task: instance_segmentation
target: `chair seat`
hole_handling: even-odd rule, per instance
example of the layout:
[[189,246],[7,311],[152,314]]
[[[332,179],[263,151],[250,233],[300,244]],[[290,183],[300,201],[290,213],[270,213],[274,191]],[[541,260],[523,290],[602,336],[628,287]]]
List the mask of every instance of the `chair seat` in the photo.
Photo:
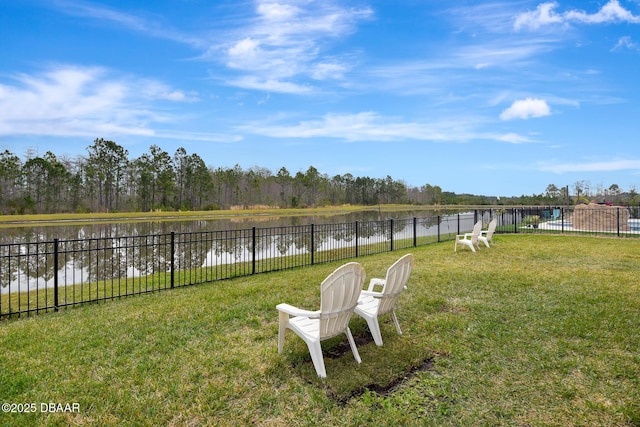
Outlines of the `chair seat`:
[[376,314],[380,303],[380,300],[369,295],[359,297],[358,304],[355,309],[358,314],[362,312],[365,313],[369,313]]
[[320,340],[320,319],[312,319],[305,317],[294,317],[289,320],[289,327],[293,330],[299,335],[303,335],[308,338],[314,340]]

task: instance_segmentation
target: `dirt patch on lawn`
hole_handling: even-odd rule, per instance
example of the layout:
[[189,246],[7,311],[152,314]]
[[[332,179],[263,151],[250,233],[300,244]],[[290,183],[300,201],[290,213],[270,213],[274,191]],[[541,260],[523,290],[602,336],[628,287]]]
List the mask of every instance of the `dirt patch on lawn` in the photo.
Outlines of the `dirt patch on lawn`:
[[374,393],[380,396],[386,396],[391,394],[400,389],[414,377],[419,373],[433,370],[434,364],[434,357],[428,357],[422,361],[419,365],[413,366],[407,371],[403,372],[384,385],[372,383],[359,388],[348,395],[340,397],[334,396],[333,397],[339,404],[346,405],[349,401],[362,395],[367,392]]

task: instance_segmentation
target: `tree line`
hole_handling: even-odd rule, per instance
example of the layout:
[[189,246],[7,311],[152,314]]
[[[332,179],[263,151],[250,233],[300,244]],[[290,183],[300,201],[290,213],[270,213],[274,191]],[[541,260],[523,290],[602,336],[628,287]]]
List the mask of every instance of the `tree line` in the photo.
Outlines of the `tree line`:
[[225,209],[234,206],[268,206],[290,208],[335,205],[421,204],[474,205],[499,204],[556,204],[566,195],[551,184],[545,194],[516,197],[500,200],[495,197],[461,194],[443,191],[439,186],[427,184],[417,188],[388,176],[384,178],[356,177],[349,173],[330,177],[311,166],[306,171],[293,174],[283,167],[274,173],[268,169],[257,166],[245,170],[238,165],[231,167],[209,167],[197,153],[188,154],[182,146],[171,155],[156,145],[137,158],[130,159],[128,151],[116,142],[99,138],[86,149],[87,154],[74,158],[58,157],[50,151],[41,156],[28,152],[24,161],[8,150],[0,153],[0,214],[89,212],[114,212],[168,210],[204,210]]
[[[329,177],[311,166],[304,172],[290,173],[284,166],[274,174],[268,169],[256,166],[245,170],[238,165],[231,167],[211,167],[196,153],[189,154],[182,146],[171,155],[156,145],[152,145],[148,152],[130,160],[128,151],[116,142],[99,138],[86,149],[87,155],[74,158],[59,157],[49,150],[42,157],[28,152],[24,161],[8,150],[0,153],[0,213],[7,214],[84,212],[112,212],[170,210],[208,210],[228,208],[235,206],[253,206],[300,207],[347,204],[367,205],[411,202],[407,185],[390,177],[378,179],[347,174]],[[421,202],[437,203],[439,188],[431,188],[429,201],[423,193]]]

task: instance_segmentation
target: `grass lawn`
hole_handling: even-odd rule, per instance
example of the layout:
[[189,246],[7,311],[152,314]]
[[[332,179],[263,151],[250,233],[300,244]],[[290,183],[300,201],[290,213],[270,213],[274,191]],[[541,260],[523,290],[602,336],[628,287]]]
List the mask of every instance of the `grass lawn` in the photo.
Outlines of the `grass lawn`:
[[[0,322],[0,402],[13,403],[16,410],[35,407],[35,413],[0,412],[0,426],[59,425],[144,426],[255,425],[387,425],[640,426],[640,240],[536,235],[497,235],[495,247],[474,254],[467,250],[453,253],[453,241],[358,259],[371,277],[383,277],[386,268],[404,253],[413,252],[417,261],[406,292],[401,296],[397,313],[404,335],[398,336],[389,318],[381,322],[384,347],[375,346],[363,319],[354,317],[350,323],[363,361],[357,365],[343,336],[323,342],[328,379],[317,378],[304,341],[288,330],[283,354],[277,354],[277,304],[283,302],[315,310],[319,303],[319,283],[342,262],[234,279]],[[68,404],[72,412],[42,412],[42,403]]]

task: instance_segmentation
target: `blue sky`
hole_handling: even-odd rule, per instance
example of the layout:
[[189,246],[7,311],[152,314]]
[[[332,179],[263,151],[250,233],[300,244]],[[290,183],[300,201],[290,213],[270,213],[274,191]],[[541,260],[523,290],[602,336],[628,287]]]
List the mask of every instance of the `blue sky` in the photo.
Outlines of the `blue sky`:
[[208,166],[279,169],[285,166],[292,175],[313,166],[330,177],[337,174],[404,180],[409,186],[438,185],[445,191],[500,196],[542,194],[550,183],[559,187],[584,182],[592,192],[617,184],[622,190],[640,189],[640,0],[539,1],[333,0],[156,0],[152,1],[2,0],[0,12],[0,147],[23,157],[30,151],[42,156],[48,149],[58,156],[82,156],[97,137],[113,140],[127,149],[132,160],[156,145],[172,155],[179,146],[202,157]]

